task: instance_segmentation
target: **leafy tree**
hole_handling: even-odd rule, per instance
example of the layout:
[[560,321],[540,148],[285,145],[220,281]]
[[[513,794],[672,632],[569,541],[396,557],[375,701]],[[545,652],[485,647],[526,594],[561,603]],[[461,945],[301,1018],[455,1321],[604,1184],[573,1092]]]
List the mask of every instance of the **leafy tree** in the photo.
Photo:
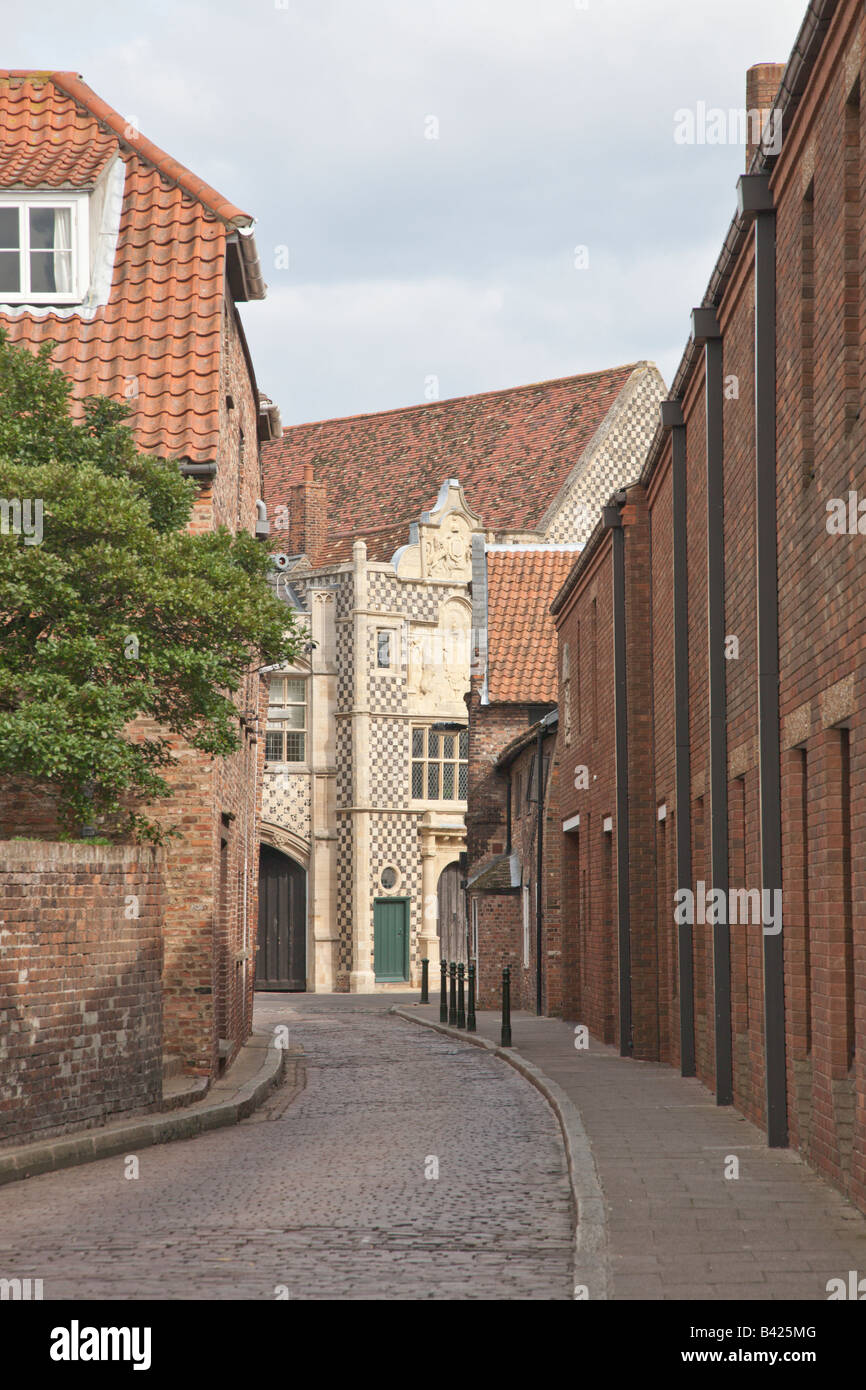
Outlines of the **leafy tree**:
[[232,699],[250,668],[296,658],[306,637],[265,581],[270,561],[264,547],[247,533],[187,531],[196,485],[182,476],[178,464],[138,453],[124,405],[102,398],[86,398],[80,423],[70,416],[71,383],[49,364],[50,343],[35,353],[11,343],[0,329],[0,776],[22,776],[52,783],[68,828],[96,819],[158,841],[165,833],[140,807],[171,792],[162,774],[174,761],[169,735],[178,735],[207,754],[226,757],[240,746],[238,708]]

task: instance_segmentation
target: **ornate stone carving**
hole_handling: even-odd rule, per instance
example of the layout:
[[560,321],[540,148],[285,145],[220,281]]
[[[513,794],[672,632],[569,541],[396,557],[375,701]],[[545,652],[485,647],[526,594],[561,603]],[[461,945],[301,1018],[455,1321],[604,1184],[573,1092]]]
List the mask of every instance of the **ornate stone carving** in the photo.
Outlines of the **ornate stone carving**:
[[425,568],[427,577],[459,580],[468,579],[471,569],[471,547],[469,526],[464,518],[452,514],[439,530],[425,530],[424,543]]

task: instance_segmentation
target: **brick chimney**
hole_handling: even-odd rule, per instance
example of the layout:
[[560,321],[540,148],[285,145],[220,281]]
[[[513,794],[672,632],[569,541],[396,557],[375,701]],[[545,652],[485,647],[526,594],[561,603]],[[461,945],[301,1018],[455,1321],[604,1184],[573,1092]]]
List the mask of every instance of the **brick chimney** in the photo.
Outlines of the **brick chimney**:
[[[747,114],[746,159],[745,167],[748,172],[754,155],[760,144],[760,131],[774,107],[785,68],[785,64],[769,63],[755,64],[746,71],[746,106]],[[760,120],[750,114],[757,111],[762,113]],[[777,138],[781,138],[781,130],[779,129]],[[771,126],[767,135],[773,134]]]
[[319,563],[327,540],[327,491],[325,482],[315,482],[312,462],[304,464],[303,481],[289,488],[289,551],[293,554],[305,554],[314,568]]

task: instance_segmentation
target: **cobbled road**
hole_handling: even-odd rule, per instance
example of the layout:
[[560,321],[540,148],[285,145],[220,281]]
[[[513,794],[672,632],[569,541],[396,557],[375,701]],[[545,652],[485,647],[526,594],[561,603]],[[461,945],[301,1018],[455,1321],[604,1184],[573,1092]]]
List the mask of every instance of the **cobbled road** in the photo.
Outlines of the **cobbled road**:
[[237,1127],[141,1151],[139,1178],[125,1179],[123,1155],[0,1188],[0,1274],[43,1278],[45,1299],[566,1299],[571,1297],[571,1205],[564,1153],[557,1122],[543,1098],[506,1064],[478,1050],[389,1015],[390,996],[261,995],[257,998],[256,1025],[288,1025],[290,1043],[306,1050],[307,1087],[289,1107],[279,1105],[279,1091],[268,1105]]

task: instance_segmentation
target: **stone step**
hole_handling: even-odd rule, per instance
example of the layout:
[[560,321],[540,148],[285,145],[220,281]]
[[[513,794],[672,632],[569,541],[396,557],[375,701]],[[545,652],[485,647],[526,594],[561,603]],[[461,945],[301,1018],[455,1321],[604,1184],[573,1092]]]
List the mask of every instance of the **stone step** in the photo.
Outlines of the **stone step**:
[[180,1075],[163,1081],[161,1110],[172,1110],[195,1102],[203,1098],[208,1092],[210,1083],[207,1077]]

